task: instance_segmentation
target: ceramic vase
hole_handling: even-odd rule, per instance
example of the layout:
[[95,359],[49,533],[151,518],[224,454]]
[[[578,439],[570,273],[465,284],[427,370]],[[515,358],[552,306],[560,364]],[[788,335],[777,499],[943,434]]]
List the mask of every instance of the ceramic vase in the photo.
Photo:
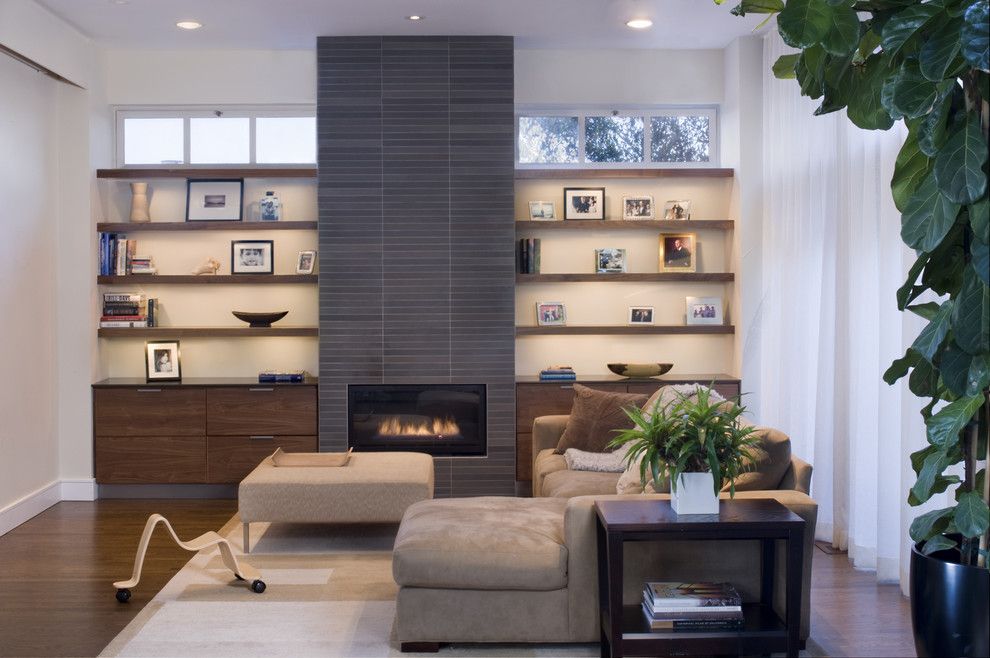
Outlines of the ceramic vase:
[[130,185],[132,193],[130,216],[130,221],[137,223],[145,223],[150,222],[149,202],[147,192],[148,184],[143,182],[132,182]]
[[671,496],[672,509],[678,514],[719,514],[719,499],[714,490],[712,472],[702,473],[682,473],[677,480],[676,488],[672,487]]

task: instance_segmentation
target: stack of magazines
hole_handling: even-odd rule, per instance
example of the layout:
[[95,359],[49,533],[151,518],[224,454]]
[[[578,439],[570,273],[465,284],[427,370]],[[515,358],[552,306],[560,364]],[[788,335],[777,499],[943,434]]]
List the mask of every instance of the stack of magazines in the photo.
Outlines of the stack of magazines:
[[572,367],[568,366],[551,366],[540,371],[540,381],[576,381],[576,374]]
[[651,630],[738,630],[743,627],[742,598],[730,583],[697,582],[693,583],[671,582],[647,582],[644,591],[642,607]]

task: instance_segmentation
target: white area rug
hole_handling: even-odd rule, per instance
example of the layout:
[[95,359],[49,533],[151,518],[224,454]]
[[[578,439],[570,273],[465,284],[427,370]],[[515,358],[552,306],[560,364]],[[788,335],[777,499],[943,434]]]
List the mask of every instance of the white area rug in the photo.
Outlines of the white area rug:
[[[216,551],[206,551],[193,557],[124,630],[104,649],[100,656],[236,657],[261,656],[384,657],[388,656],[557,657],[600,656],[599,645],[451,645],[442,647],[439,654],[402,654],[393,633],[396,587],[391,574],[391,551],[397,526],[333,527],[329,526],[252,524],[252,552],[245,559],[260,570],[268,589],[261,595],[252,592],[223,567]],[[234,543],[236,551],[241,551],[241,527],[235,516],[220,532]]]

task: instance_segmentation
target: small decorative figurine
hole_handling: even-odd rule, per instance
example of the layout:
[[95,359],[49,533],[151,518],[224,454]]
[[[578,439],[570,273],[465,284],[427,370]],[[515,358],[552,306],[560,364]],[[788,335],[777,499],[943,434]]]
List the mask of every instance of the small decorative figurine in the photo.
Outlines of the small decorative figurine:
[[196,275],[209,274],[216,274],[220,267],[219,261],[212,257],[210,257],[192,270],[192,274]]
[[260,201],[261,217],[261,221],[278,221],[280,218],[280,208],[281,206],[279,198],[275,195],[274,191],[267,191],[265,195]]

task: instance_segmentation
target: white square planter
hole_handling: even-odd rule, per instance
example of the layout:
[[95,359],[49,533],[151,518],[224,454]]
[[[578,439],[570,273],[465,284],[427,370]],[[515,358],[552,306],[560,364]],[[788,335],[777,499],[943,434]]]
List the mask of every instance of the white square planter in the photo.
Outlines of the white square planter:
[[682,473],[678,478],[676,488],[672,488],[672,507],[676,514],[719,514],[719,499],[713,489],[713,475],[709,472],[704,473]]

